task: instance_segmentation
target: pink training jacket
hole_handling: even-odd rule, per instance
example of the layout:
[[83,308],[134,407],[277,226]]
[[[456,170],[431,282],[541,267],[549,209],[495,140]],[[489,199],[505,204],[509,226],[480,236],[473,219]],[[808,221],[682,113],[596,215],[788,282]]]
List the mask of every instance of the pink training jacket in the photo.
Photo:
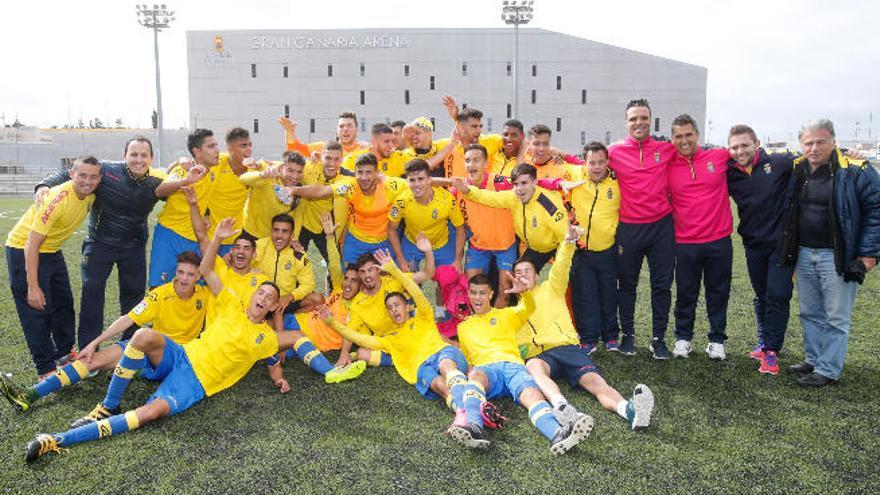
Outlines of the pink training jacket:
[[731,156],[726,148],[706,150],[698,149],[691,159],[677,154],[673,163],[669,166],[668,177],[671,199],[676,242],[691,244],[711,242],[731,235],[733,226],[727,182],[728,161]]
[[642,224],[654,222],[668,215],[672,210],[668,199],[667,168],[674,159],[676,154],[675,148],[671,143],[655,141],[650,136],[640,142],[628,136],[624,142],[612,145],[609,149],[609,166],[616,174],[621,195],[620,222]]

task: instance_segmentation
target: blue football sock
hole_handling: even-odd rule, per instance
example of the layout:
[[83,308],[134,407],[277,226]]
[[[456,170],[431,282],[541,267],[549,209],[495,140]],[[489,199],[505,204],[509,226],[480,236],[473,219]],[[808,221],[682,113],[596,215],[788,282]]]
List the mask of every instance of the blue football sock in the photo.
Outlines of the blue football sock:
[[454,412],[463,407],[464,401],[464,395],[468,381],[466,377],[460,370],[456,369],[448,373],[446,377],[446,384],[449,391],[451,399],[450,407]]
[[552,440],[560,427],[549,403],[545,401],[541,401],[529,408],[529,418],[542,435],[544,435],[548,440]]
[[464,386],[463,398],[462,400],[466,414],[468,423],[475,423],[482,427],[483,425],[481,410],[482,403],[486,401],[485,393],[482,387],[479,383],[472,381],[468,381]]
[[308,337],[303,336],[295,342],[293,348],[299,358],[307,365],[317,372],[324,375],[334,368],[324,355],[313,344]]
[[37,397],[41,398],[66,386],[77,383],[89,374],[87,366],[82,361],[75,361],[64,366],[54,374],[41,381],[33,387],[34,392]]
[[146,359],[143,352],[133,347],[131,343],[128,343],[123,353],[121,360],[114,370],[105,398],[102,403],[104,407],[110,410],[118,408],[122,397],[131,381],[139,370],[145,365]]
[[54,435],[58,441],[59,446],[67,446],[76,444],[126,432],[135,429],[139,426],[139,422],[134,411],[129,411],[125,413],[112,416],[106,419],[95,422],[69,430],[67,432]]

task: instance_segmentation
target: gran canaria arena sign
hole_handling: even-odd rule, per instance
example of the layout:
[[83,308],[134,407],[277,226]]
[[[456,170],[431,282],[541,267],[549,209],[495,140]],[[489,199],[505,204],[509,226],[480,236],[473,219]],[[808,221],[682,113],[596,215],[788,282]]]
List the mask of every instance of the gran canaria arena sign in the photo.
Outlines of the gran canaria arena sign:
[[406,36],[398,35],[372,35],[350,36],[336,35],[338,36],[252,36],[249,40],[249,47],[254,50],[269,49],[296,50],[325,49],[385,49],[406,48],[410,46]]

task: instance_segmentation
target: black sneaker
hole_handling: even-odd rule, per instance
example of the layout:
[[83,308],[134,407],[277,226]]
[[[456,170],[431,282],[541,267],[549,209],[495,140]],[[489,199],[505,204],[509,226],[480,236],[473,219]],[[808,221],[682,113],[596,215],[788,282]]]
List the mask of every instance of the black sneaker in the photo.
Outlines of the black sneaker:
[[13,406],[22,411],[26,411],[30,406],[32,401],[24,391],[16,385],[8,373],[0,373],[0,392]]
[[787,371],[790,373],[802,376],[807,375],[813,372],[814,366],[806,362],[801,362],[801,363],[787,367]]
[[664,341],[659,339],[654,339],[651,344],[649,348],[652,353],[652,357],[657,360],[670,360],[671,355]]
[[562,455],[573,448],[582,441],[588,437],[594,426],[594,421],[592,417],[588,415],[579,413],[577,420],[572,423],[566,424],[562,424],[551,442],[551,453],[558,455]]
[[813,372],[800,377],[797,381],[799,385],[809,387],[821,387],[835,382],[835,380],[824,376],[816,372]]
[[621,354],[627,356],[631,356],[636,354],[635,344],[635,340],[634,335],[623,335],[621,342],[618,348]]
[[85,416],[76,420],[71,423],[71,428],[75,428],[89,424],[93,422],[99,421],[121,413],[121,407],[117,407],[113,409],[107,409],[102,403],[98,403],[92,411]]
[[464,426],[459,426],[454,424],[447,429],[447,434],[453,439],[466,447],[474,449],[487,449],[490,443],[486,436],[484,429],[479,424],[473,423]]
[[29,463],[34,461],[49,452],[61,453],[63,451],[58,446],[58,442],[55,436],[48,434],[38,434],[35,438],[28,443],[26,447],[26,455],[25,460]]

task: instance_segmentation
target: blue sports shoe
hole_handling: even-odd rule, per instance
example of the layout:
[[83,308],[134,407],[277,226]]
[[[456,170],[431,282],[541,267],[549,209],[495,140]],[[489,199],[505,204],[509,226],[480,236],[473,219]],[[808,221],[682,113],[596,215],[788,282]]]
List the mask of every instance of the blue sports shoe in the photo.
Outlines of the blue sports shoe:
[[592,355],[596,350],[597,347],[596,344],[587,342],[589,343],[584,343],[580,344],[580,348],[588,355]]
[[619,347],[619,352],[624,355],[631,356],[636,354],[635,346],[635,342],[634,335],[623,335],[621,343]]
[[605,345],[606,351],[611,352],[618,352],[619,350],[619,345],[616,339],[612,339],[605,343]]

